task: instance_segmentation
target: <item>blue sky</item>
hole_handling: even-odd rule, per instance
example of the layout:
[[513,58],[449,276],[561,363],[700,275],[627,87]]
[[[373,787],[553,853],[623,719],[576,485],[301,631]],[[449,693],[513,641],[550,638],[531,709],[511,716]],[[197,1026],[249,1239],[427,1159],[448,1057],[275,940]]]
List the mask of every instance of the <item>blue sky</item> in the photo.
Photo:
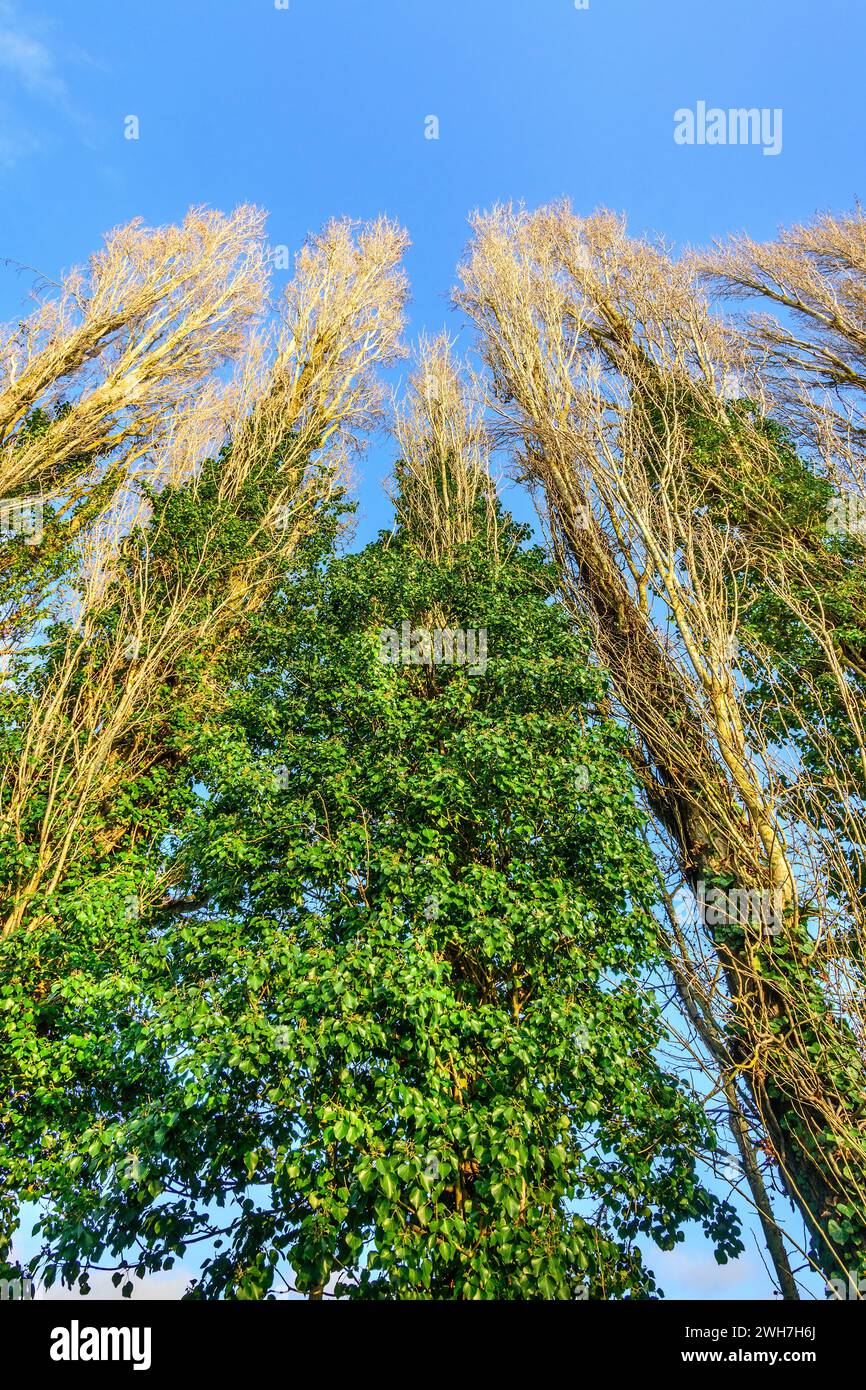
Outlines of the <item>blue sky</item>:
[[[507,199],[538,203],[567,194],[580,212],[603,205],[626,213],[633,232],[656,231],[676,245],[703,243],[741,228],[759,238],[821,209],[850,207],[863,190],[862,56],[866,45],[866,9],[849,0],[589,0],[589,9],[577,9],[573,0],[289,0],[285,10],[270,0],[63,0],[0,0],[0,320],[20,314],[33,275],[1,262],[4,257],[52,278],[96,249],[105,230],[140,215],[148,224],[178,220],[193,202],[225,209],[250,200],[268,209],[271,241],[293,247],[331,216],[388,213],[407,225],[414,243],[407,264],[413,287],[411,332],[449,327],[468,349],[470,339],[446,300],[472,208]],[[681,146],[674,142],[674,111],[701,101],[709,106],[779,108],[783,114],[781,153],[770,157],[754,146]],[[754,1296],[768,1288],[756,1253],[715,1285],[702,1248],[691,1243],[671,1263],[670,1293],[736,1293]],[[389,517],[378,483],[391,464],[390,446],[379,440],[368,455],[359,482],[361,540]],[[125,118],[138,116],[140,139],[125,139]],[[425,120],[439,120],[439,139],[425,140]]]

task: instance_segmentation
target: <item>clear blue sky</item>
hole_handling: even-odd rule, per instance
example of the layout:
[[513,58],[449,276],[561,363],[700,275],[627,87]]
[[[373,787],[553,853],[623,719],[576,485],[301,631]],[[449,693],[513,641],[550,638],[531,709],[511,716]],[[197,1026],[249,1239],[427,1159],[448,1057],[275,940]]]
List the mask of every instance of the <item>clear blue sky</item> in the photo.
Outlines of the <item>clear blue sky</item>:
[[[580,212],[602,205],[626,212],[633,230],[662,232],[673,244],[701,243],[741,228],[760,238],[819,209],[849,207],[863,191],[863,55],[866,50],[866,10],[854,0],[594,0],[582,11],[570,0],[291,0],[284,11],[268,0],[0,0],[0,254],[52,277],[95,250],[105,230],[139,215],[152,224],[179,219],[192,202],[225,209],[249,200],[269,210],[271,242],[297,247],[306,232],[339,213],[365,219],[383,210],[406,224],[414,241],[408,264],[413,287],[412,330],[461,329],[446,300],[471,209],[505,199],[522,199],[531,205],[567,194]],[[708,106],[782,108],[784,144],[775,158],[754,147],[679,147],[673,140],[674,111],[704,101]],[[388,517],[378,484],[391,459],[382,441],[372,451],[360,484],[362,539]],[[0,320],[17,315],[31,280],[0,264]],[[668,1291],[694,1293],[709,1271],[684,1264],[699,1253],[690,1243]],[[750,1295],[767,1288],[756,1259],[725,1287]],[[425,117],[439,117],[439,140],[424,139]],[[124,119],[139,117],[139,140],[124,139]]]

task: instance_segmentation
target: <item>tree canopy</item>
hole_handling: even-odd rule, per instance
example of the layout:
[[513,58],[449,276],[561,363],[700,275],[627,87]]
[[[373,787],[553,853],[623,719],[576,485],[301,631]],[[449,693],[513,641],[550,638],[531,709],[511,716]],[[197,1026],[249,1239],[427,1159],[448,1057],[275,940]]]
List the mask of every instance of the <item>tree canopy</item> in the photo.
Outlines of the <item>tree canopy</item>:
[[[194,1297],[559,1298],[656,1296],[652,1248],[670,1249],[697,1220],[721,1262],[742,1251],[738,1216],[708,1177],[715,1155],[736,1148],[738,1196],[752,1205],[783,1297],[798,1298],[800,1269],[857,1282],[866,1211],[863,946],[864,737],[863,220],[859,212],[680,259],[604,211],[584,219],[558,203],[535,211],[504,206],[476,216],[454,303],[477,332],[474,362],[458,363],[448,339],[424,340],[392,414],[394,529],[351,554],[347,457],[386,416],[380,372],[402,353],[405,233],[391,222],[331,224],[301,247],[287,293],[272,307],[261,213],[193,213],[176,229],[125,228],[0,342],[0,490],[5,490],[0,593],[0,1250],[9,1262],[22,1202],[40,1205],[40,1276],[80,1282],[107,1265],[120,1284],[183,1259]],[[504,511],[492,473],[497,458],[533,492],[542,545]],[[731,312],[729,302],[758,296],[772,313]]]

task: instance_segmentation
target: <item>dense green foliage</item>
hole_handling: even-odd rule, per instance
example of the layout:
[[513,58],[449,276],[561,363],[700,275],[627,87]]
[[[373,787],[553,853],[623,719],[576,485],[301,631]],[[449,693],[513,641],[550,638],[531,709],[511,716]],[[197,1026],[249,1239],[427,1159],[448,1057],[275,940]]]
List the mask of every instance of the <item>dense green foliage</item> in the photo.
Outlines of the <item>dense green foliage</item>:
[[[655,1283],[638,1241],[672,1247],[687,1220],[701,1219],[722,1260],[741,1249],[731,1210],[700,1186],[694,1154],[711,1142],[697,1104],[655,1057],[662,1021],[642,980],[656,953],[650,868],[617,726],[597,713],[605,682],[549,594],[554,580],[537,554],[516,548],[499,567],[480,548],[434,568],[401,539],[299,573],[256,618],[225,709],[193,730],[195,797],[166,850],[177,863],[179,911],[115,923],[107,951],[105,924],[82,910],[73,933],[9,943],[5,964],[6,1038],[30,1084],[28,1131],[45,1130],[32,1186],[52,1196],[44,1226],[46,1275],[73,1278],[92,1264],[159,1269],[206,1241],[199,1296],[264,1297],[283,1277],[311,1293],[333,1280],[347,1297],[651,1297]],[[404,621],[487,629],[489,658],[483,675],[459,666],[398,666],[380,661],[378,631]],[[65,960],[44,1000],[34,988],[35,960],[57,948]],[[68,1097],[77,1087],[84,1102],[80,1124],[69,1121]]]

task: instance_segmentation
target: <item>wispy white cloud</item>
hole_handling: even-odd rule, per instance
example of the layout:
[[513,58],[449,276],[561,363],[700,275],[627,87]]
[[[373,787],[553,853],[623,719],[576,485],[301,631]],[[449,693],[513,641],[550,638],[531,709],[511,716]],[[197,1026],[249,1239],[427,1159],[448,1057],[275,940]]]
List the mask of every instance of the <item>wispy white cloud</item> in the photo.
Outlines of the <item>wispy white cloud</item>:
[[[89,56],[80,50],[58,42],[53,23],[33,14],[23,16],[16,0],[0,0],[0,83],[8,100],[0,104],[0,173],[12,170],[24,159],[47,148],[57,128],[57,113],[84,138],[89,123],[74,107],[64,71],[71,65],[90,64]],[[46,124],[46,113],[50,113],[51,129]]]
[[[133,1291],[132,1297],[152,1301],[169,1301],[180,1300],[187,1289],[195,1272],[163,1273],[147,1276],[143,1280],[132,1279]],[[90,1278],[91,1294],[84,1299],[75,1288],[71,1289],[56,1285],[49,1290],[37,1290],[37,1299],[49,1301],[75,1301],[85,1305],[90,1301],[109,1301],[122,1300],[121,1286],[114,1286],[109,1272],[94,1272]]]
[[718,1265],[711,1253],[705,1249],[689,1249],[681,1246],[670,1252],[653,1251],[647,1262],[654,1270],[658,1281],[669,1298],[678,1299],[687,1298],[717,1300],[742,1298],[747,1299],[772,1298],[772,1288],[768,1276],[758,1261],[746,1253],[722,1266]]
[[43,147],[43,142],[34,132],[23,128],[0,108],[0,171],[12,169],[22,158],[39,152]]
[[43,41],[3,22],[5,15],[0,10],[0,68],[11,75],[31,94],[39,98],[53,102],[63,102],[67,95],[66,84],[59,73],[56,57]]

